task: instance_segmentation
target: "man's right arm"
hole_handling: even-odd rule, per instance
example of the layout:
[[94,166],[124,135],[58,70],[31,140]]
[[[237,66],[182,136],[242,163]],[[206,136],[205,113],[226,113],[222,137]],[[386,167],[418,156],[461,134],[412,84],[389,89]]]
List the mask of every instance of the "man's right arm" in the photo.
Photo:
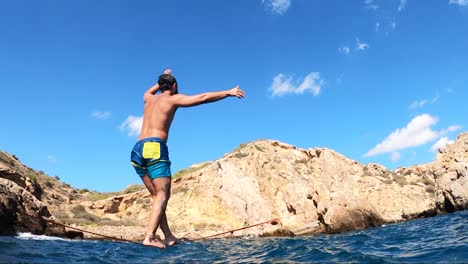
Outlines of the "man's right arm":
[[[157,83],[154,85],[145,92],[143,98],[144,98],[144,102],[146,102],[147,97],[152,95],[156,94],[159,89],[159,84]],[[162,73],[165,74],[171,74],[172,69],[167,69]]]
[[174,105],[178,107],[189,107],[196,106],[202,104],[210,103],[218,101],[228,97],[233,97],[244,98],[245,94],[238,86],[234,88],[226,91],[209,92],[196,95],[190,96],[179,94],[172,96]]

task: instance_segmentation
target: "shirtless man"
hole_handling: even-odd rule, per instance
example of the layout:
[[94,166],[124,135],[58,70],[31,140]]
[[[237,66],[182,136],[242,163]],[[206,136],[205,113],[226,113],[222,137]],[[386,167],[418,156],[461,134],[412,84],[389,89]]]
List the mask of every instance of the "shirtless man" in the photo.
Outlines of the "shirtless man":
[[[190,107],[218,101],[228,97],[233,97],[244,98],[244,93],[238,86],[229,90],[214,92],[209,92],[191,96],[178,94],[178,88],[176,80],[168,68],[159,78],[158,83],[145,92],[144,97],[145,102],[142,129],[138,141],[135,145],[131,153],[131,162],[137,173],[141,178],[152,196],[152,204],[145,238],[143,242],[144,245],[162,248],[172,245],[179,242],[172,233],[169,228],[165,211],[170,196],[171,178],[170,162],[168,149],[166,144],[171,124],[177,109],[180,107]],[[155,238],[156,229],[160,226],[166,241],[166,245]]]

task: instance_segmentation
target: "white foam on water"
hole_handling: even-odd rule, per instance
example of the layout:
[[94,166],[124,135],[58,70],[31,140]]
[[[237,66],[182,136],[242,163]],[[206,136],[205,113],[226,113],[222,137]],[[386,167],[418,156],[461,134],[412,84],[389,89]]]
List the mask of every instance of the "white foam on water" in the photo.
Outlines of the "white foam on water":
[[29,233],[17,233],[17,236],[15,236],[19,239],[26,240],[65,240],[65,239],[57,237],[48,236],[42,235],[36,235]]

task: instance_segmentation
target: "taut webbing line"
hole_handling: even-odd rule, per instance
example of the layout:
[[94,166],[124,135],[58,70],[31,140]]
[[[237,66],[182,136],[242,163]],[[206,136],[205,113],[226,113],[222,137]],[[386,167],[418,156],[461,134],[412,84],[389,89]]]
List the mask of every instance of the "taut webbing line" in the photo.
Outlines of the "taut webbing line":
[[20,214],[26,215],[26,216],[38,219],[42,219],[49,223],[50,223],[68,228],[82,232],[91,234],[109,239],[136,244],[142,244],[136,242],[121,238],[114,237],[100,234],[82,229],[74,227],[60,223],[54,220],[43,218],[45,217],[34,216],[29,214],[23,213],[20,212]]
[[306,213],[306,211],[302,211],[304,212],[297,213],[293,215],[281,217],[279,218],[274,218],[264,222],[258,223],[251,225],[246,226],[241,228],[235,229],[229,231],[218,233],[213,235],[207,236],[192,240],[192,241],[203,240],[209,238],[211,238],[227,234],[232,234],[237,231],[243,230],[257,226],[258,226],[270,223],[270,224],[274,225],[278,224],[279,220],[286,218],[295,216],[300,215]]
[[[191,240],[191,241],[195,241],[202,240],[228,234],[232,234],[237,231],[243,230],[254,227],[266,224],[270,224],[275,225],[282,219],[290,217],[297,216],[306,212],[304,211],[293,215],[270,219],[270,220],[239,228],[227,231]],[[121,238],[104,235],[97,233],[78,228],[63,224],[53,220],[42,217],[35,216],[24,213],[19,213],[33,218],[45,220],[50,223],[54,224],[75,230],[82,232],[91,234],[109,239],[114,240],[136,244],[142,244],[136,242]]]

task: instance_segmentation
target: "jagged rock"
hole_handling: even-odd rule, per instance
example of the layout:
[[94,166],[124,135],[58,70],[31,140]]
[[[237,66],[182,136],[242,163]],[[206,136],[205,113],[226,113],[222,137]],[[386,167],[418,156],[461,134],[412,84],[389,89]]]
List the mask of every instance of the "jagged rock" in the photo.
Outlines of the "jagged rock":
[[26,176],[32,173],[24,167],[19,161],[15,159],[10,155],[6,153],[0,152],[0,178],[8,179],[14,182],[21,187],[25,189],[39,199],[41,198],[42,191],[39,185],[35,182],[30,178],[31,177]]
[[[51,223],[57,220],[51,214],[48,208],[51,204],[47,203],[51,198],[61,194],[57,191],[44,193],[43,189],[39,183],[39,177],[49,178],[41,172],[37,172],[32,169],[25,166],[14,156],[4,152],[0,152],[0,235],[12,235],[18,232],[30,232],[34,234],[41,234],[64,237],[68,237],[72,236],[63,226]],[[51,220],[48,223],[43,217]],[[52,187],[45,185],[48,190]],[[59,203],[62,207],[64,203]]]
[[30,232],[34,234],[42,234],[59,236],[63,236],[66,234],[65,229],[57,226],[50,225],[41,217],[51,217],[50,213],[45,205],[29,192],[25,189],[19,186],[14,182],[6,179],[0,178],[0,235],[12,235],[18,232]]
[[436,195],[436,207],[439,212],[451,212],[464,209],[468,207],[468,137],[468,133],[465,133],[458,136],[456,142],[440,150],[436,158],[437,162],[436,168],[434,172]]

